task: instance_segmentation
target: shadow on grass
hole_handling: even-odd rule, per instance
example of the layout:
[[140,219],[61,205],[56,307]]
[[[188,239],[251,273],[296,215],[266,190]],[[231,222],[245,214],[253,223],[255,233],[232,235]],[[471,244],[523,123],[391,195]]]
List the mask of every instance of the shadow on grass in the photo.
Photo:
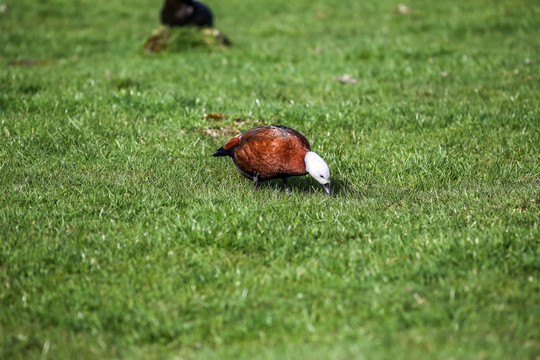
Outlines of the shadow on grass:
[[[315,180],[308,176],[297,176],[288,178],[289,189],[290,187],[292,193],[311,193],[313,194],[320,193],[327,196],[327,194],[323,187]],[[351,189],[349,182],[337,178],[333,178],[331,184],[331,188],[334,196],[338,196],[350,193]],[[271,180],[266,180],[259,183],[258,188],[261,189],[271,189],[275,191],[280,191],[285,193],[285,187],[283,181],[280,179],[275,179]]]

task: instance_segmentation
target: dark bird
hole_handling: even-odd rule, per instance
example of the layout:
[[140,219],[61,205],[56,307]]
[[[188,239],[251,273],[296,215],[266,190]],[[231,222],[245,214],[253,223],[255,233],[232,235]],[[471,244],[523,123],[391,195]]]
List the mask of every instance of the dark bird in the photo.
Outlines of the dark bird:
[[202,27],[213,27],[213,15],[209,8],[204,4],[200,2],[192,0],[166,0],[161,11],[161,23],[172,27],[175,26],[183,26],[190,25]]
[[322,185],[328,194],[332,193],[330,186],[330,170],[325,161],[317,154],[311,150],[308,140],[299,132],[291,128],[280,125],[276,126],[264,126],[251,129],[234,137],[215,152],[212,156],[230,156],[240,173],[245,177],[253,181],[256,190],[259,181],[282,178],[287,192],[290,193],[287,179],[291,176],[301,176],[309,173],[314,178]]

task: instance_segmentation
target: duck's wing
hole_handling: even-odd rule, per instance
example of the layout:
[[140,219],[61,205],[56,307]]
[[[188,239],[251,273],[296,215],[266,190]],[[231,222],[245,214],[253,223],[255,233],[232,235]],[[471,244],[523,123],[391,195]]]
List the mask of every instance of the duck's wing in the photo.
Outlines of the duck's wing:
[[240,134],[231,139],[224,145],[218,149],[216,151],[213,155],[214,157],[223,156],[231,156],[231,158],[234,154],[233,151],[234,147],[238,146],[240,137],[243,134]]

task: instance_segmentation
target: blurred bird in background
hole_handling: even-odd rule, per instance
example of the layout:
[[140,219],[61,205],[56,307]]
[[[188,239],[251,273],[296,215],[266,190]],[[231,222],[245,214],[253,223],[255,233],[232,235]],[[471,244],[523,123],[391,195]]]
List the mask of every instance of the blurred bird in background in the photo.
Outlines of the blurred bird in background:
[[173,27],[176,26],[186,26],[213,27],[213,15],[208,6],[200,2],[192,0],[166,0],[161,11],[161,24]]

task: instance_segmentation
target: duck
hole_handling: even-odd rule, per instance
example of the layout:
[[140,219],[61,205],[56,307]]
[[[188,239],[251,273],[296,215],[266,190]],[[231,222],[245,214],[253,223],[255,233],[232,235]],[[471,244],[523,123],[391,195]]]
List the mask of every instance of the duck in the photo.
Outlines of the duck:
[[296,130],[286,126],[278,125],[271,125],[253,128],[235,136],[213,154],[214,157],[230,156],[240,174],[253,181],[255,191],[260,181],[282,178],[287,195],[291,193],[288,183],[288,178],[292,176],[302,176],[308,174],[321,184],[326,192],[331,196],[332,192],[330,185],[330,170],[326,162],[316,153],[311,151],[311,147],[306,137]]
[[180,26],[187,26],[189,25],[201,27],[213,27],[213,15],[209,7],[199,1],[191,0],[165,0],[165,1],[160,14],[162,24],[173,27]]

